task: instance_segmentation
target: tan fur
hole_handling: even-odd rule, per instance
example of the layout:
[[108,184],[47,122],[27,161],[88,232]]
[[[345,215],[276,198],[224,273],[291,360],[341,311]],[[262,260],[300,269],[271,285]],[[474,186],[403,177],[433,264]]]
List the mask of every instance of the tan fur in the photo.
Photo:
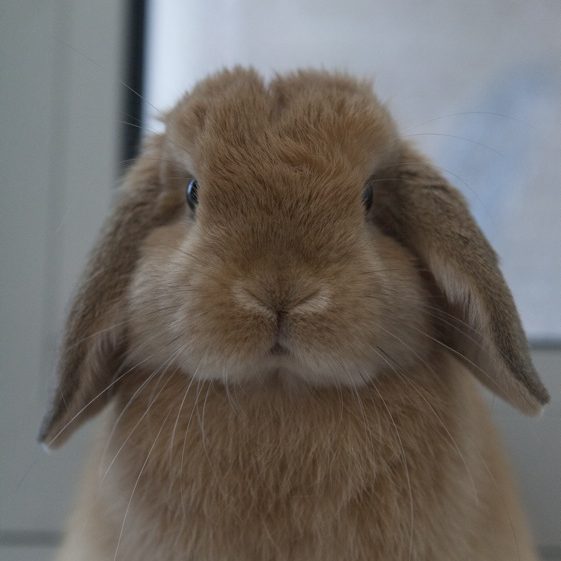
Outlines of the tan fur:
[[[511,480],[484,405],[469,371],[519,409],[533,414],[549,399],[531,364],[519,319],[493,252],[472,219],[462,198],[422,157],[400,140],[395,125],[366,84],[344,76],[310,71],[277,78],[267,86],[254,71],[238,69],[217,74],[200,83],[166,118],[166,133],[153,138],[129,174],[118,206],[95,252],[70,316],[62,354],[59,392],[40,438],[55,447],[112,397],[113,406],[77,512],[87,523],[83,530],[74,521],[62,553],[64,561],[125,559],[174,561],[279,560],[534,560],[535,556]],[[199,181],[199,204],[193,214],[184,201],[184,187],[193,176]],[[361,199],[366,185],[373,187],[373,208],[366,213]]]

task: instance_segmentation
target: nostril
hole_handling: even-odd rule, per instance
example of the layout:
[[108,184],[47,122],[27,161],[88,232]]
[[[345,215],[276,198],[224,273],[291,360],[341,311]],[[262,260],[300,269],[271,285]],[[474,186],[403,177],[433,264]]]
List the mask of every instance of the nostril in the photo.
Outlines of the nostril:
[[267,317],[275,323],[279,332],[286,322],[290,314],[301,314],[320,313],[330,306],[331,293],[328,287],[322,287],[309,292],[302,296],[286,294],[282,295],[268,292],[263,290],[262,293],[255,289],[239,284],[232,287],[232,293],[236,303],[246,309]]
[[293,305],[294,308],[297,308],[313,299],[320,293],[320,288],[309,293],[295,301]]
[[232,291],[235,301],[243,308],[257,313],[261,315],[265,315],[274,320],[277,317],[274,310],[271,308],[265,300],[257,296],[255,293],[243,286],[237,286],[233,287]]
[[293,311],[301,313],[317,313],[322,312],[329,306],[331,299],[331,291],[326,287],[322,287],[309,293],[294,303]]

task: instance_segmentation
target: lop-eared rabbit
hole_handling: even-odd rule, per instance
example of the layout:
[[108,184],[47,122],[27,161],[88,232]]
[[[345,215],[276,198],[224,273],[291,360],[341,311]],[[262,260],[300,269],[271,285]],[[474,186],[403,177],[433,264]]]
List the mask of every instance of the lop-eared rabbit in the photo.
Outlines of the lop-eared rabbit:
[[268,84],[253,70],[237,68],[204,79],[164,117],[165,132],[151,136],[124,181],[118,201],[93,252],[70,312],[60,359],[59,385],[39,439],[50,447],[59,447],[80,424],[106,407],[105,419],[61,553],[63,561],[529,561],[537,559],[511,476],[476,380],[526,414],[536,414],[549,399],[532,365],[519,317],[492,250],[456,189],[399,134],[392,119],[367,84],[344,75],[309,70],[277,77]]

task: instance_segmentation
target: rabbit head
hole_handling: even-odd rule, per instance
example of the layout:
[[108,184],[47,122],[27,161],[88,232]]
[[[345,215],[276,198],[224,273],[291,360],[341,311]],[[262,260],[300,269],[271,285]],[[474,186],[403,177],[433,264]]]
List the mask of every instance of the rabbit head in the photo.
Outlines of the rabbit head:
[[302,384],[360,387],[383,373],[405,370],[443,348],[460,358],[483,384],[526,413],[534,413],[549,399],[530,361],[527,344],[512,298],[498,267],[495,254],[473,220],[461,195],[427,162],[399,138],[394,122],[366,84],[342,75],[308,71],[277,78],[267,85],[253,70],[236,69],[219,73],[201,82],[165,116],[165,132],[150,139],[125,180],[120,199],[96,247],[69,316],[60,364],[60,383],[40,437],[49,446],[59,445],[84,419],[98,411],[118,388],[120,380],[140,364],[164,376],[168,368],[178,369],[187,376],[230,384],[274,384],[293,389]]

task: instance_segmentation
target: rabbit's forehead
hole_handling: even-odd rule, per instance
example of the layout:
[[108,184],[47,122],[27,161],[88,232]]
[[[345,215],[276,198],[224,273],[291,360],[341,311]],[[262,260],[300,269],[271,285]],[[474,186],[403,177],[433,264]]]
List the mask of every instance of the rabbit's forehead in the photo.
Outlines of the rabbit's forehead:
[[393,121],[368,88],[352,79],[322,75],[301,76],[293,84],[290,78],[278,79],[267,87],[255,73],[239,71],[222,75],[201,83],[190,96],[186,97],[173,112],[170,130],[175,144],[184,147],[186,161],[190,162],[196,175],[212,169],[226,175],[248,166],[254,170],[283,166],[307,170],[313,173],[324,173],[335,166],[357,169],[363,174],[371,174],[378,163],[396,148],[396,135]]
[[369,177],[368,173],[356,166],[342,153],[332,149],[319,150],[318,146],[303,142],[290,142],[285,138],[273,137],[267,134],[262,137],[254,136],[250,142],[231,143],[223,141],[206,145],[210,155],[202,161],[197,174],[200,185],[200,196],[216,213],[223,209],[228,215],[231,209],[238,209],[241,203],[247,208],[261,209],[269,206],[277,212],[285,208],[288,214],[309,213],[311,208],[316,215],[335,212],[339,215],[347,209],[352,213],[364,184]]
[[314,109],[315,114],[311,115],[305,111],[294,112],[287,118],[272,122],[254,118],[249,122],[241,124],[237,116],[223,113],[214,120],[209,121],[205,130],[201,131],[193,157],[198,165],[224,163],[243,160],[255,167],[261,163],[268,164],[276,163],[299,167],[304,166],[321,170],[323,164],[344,163],[367,170],[373,167],[379,154],[388,150],[393,138],[381,130],[373,116],[364,112],[360,118],[356,115],[336,114],[328,107]]

